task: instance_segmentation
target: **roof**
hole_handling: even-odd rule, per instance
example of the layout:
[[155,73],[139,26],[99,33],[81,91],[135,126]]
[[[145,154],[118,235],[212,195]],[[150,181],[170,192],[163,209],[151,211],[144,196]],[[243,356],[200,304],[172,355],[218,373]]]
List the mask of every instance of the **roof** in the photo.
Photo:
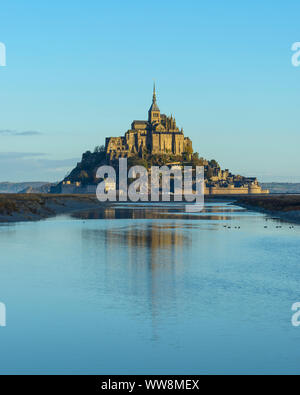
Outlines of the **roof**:
[[156,101],[153,101],[153,102],[149,110],[150,112],[155,111],[160,111],[158,106],[157,105]]
[[154,83],[153,90],[153,97],[152,104],[149,110],[150,112],[155,111],[156,111],[160,112],[159,107],[157,105],[156,100],[156,96],[155,85]]

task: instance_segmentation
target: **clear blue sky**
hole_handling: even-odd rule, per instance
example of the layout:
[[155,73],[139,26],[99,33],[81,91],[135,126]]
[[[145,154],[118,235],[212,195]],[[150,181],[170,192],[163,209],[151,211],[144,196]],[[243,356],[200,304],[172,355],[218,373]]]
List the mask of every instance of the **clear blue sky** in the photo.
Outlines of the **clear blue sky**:
[[291,45],[300,39],[300,1],[256,1],[192,1],[96,0],[72,1],[2,0],[0,10],[0,41],[7,46],[7,67],[0,67],[0,181],[59,180],[74,166],[84,152],[104,143],[105,137],[123,135],[129,127],[133,119],[145,119],[151,102],[153,78],[156,80],[159,107],[163,113],[175,114],[177,122],[192,139],[195,150],[208,159],[216,158],[224,168],[230,168],[233,172],[257,176],[263,181],[281,180],[300,181],[300,125],[298,121],[300,102],[300,69],[291,65]]

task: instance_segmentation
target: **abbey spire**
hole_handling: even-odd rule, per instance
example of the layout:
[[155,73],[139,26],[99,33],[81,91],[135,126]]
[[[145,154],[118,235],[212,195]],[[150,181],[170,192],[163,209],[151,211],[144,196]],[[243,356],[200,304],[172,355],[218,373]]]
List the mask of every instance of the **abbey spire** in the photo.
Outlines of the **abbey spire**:
[[156,89],[155,84],[154,82],[153,89],[153,97],[151,106],[148,113],[148,121],[151,123],[159,123],[160,121],[160,111],[156,101]]
[[155,83],[154,81],[153,88],[153,103],[157,104],[156,103],[156,92],[155,87]]

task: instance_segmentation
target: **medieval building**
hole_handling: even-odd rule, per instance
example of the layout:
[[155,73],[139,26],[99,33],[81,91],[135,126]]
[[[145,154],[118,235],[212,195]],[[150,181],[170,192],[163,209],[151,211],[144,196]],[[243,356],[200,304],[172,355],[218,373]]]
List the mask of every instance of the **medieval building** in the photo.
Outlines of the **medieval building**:
[[134,120],[131,125],[131,129],[126,132],[125,136],[117,137],[112,137],[106,138],[106,143],[105,147],[107,156],[111,160],[121,157],[128,157],[133,155],[137,155],[141,156],[145,153],[154,154],[167,154],[181,155],[185,152],[192,153],[192,142],[188,137],[184,137],[183,130],[178,128],[176,124],[175,118],[166,116],[165,114],[161,114],[156,99],[155,84],[153,90],[153,98],[151,106],[148,112],[148,120]]
[[[94,152],[88,151],[82,155],[82,159],[63,181],[50,190],[54,193],[91,193],[95,194],[98,181],[96,176],[98,167],[109,164],[117,165],[119,158],[138,156],[146,160],[150,160],[152,167],[152,156],[167,154],[166,161],[167,166],[181,168],[186,165],[190,166],[193,162],[193,155],[192,142],[188,137],[184,137],[183,130],[177,127],[175,118],[160,113],[156,98],[155,85],[154,86],[152,103],[148,112],[148,120],[136,120],[132,122],[131,127],[124,136],[106,138],[105,149],[97,146]],[[256,178],[248,178],[230,173],[228,169],[222,170],[216,161],[208,161],[203,158],[199,158],[197,152],[195,156],[204,168],[205,172],[205,184],[204,193],[210,195],[268,194],[269,190],[263,190]],[[109,189],[117,189],[116,180],[105,186]],[[152,168],[151,166],[148,173],[151,174]]]

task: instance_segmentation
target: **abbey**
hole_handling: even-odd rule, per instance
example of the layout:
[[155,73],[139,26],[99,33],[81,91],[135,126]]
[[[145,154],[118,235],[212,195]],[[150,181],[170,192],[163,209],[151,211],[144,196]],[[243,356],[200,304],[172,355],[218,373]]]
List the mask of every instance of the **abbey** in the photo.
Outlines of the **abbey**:
[[[208,160],[199,156],[198,152],[193,152],[192,142],[190,138],[184,136],[183,130],[177,127],[175,118],[161,113],[157,103],[156,93],[154,84],[152,103],[148,112],[148,120],[134,120],[124,136],[116,137],[106,137],[105,146],[96,146],[94,152],[88,151],[82,154],[82,159],[70,173],[56,186],[50,189],[54,193],[96,193],[98,183],[97,170],[103,166],[111,166],[115,169],[119,168],[120,158],[129,158],[128,163],[130,168],[137,165],[146,168],[151,172],[152,167],[159,166],[166,166],[183,170],[184,166],[193,166],[194,170],[198,166],[204,168],[205,184],[204,193],[211,195],[268,194],[269,190],[263,190],[255,177],[250,178],[232,174],[228,169],[222,170],[220,166],[216,160]],[[110,189],[116,189],[117,182],[110,182]]]
[[145,153],[152,154],[167,154],[181,155],[185,152],[192,152],[192,142],[188,137],[184,137],[183,130],[178,128],[176,124],[175,118],[166,116],[165,114],[161,114],[156,99],[155,84],[153,90],[153,97],[151,106],[148,112],[148,120],[133,120],[131,127],[122,137],[110,137],[106,138],[105,148],[107,156],[110,160],[137,155],[141,156]]

